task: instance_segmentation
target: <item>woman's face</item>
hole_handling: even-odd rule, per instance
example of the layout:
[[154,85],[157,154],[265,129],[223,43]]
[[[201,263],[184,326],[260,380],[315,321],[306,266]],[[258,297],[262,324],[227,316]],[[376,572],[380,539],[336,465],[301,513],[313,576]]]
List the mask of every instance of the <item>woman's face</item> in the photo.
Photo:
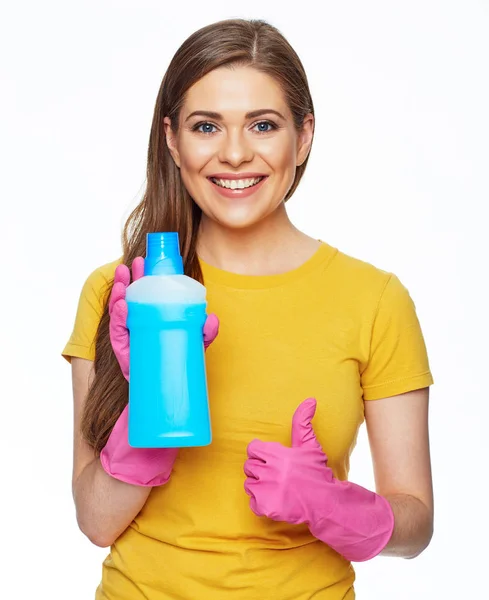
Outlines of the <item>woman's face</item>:
[[179,168],[184,185],[205,216],[225,227],[236,229],[249,227],[271,214],[282,202],[294,180],[296,167],[304,162],[312,142],[313,116],[309,114],[304,121],[302,134],[298,135],[281,89],[274,79],[250,67],[231,68],[223,67],[209,73],[189,89],[181,111],[178,134],[173,134],[169,117],[164,119],[168,146],[175,162]]

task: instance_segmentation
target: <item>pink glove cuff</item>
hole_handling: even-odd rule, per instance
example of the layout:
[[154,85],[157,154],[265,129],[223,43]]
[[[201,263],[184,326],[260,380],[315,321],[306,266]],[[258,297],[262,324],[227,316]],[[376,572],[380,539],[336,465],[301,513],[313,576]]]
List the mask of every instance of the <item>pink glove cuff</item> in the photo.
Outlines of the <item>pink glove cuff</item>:
[[313,517],[308,524],[311,532],[316,538],[330,545],[348,561],[363,562],[371,559],[378,555],[385,547],[391,538],[394,527],[394,516],[390,503],[383,497],[352,482],[335,480],[335,484],[338,489],[336,506],[329,514]]
[[178,453],[178,448],[132,448],[128,443],[128,405],[126,405],[114,427],[105,446],[102,450],[100,456],[100,461],[106,473],[121,481],[135,485],[146,486],[158,486],[167,483],[170,477],[173,465]]
[[[138,467],[138,461],[143,460],[142,457],[133,463],[122,463],[114,461],[110,462],[110,453],[106,445],[100,455],[100,462],[105,472],[109,475],[121,481],[134,485],[150,487],[158,486],[166,484],[170,480],[172,460],[167,471],[149,479],[145,468],[142,472]],[[154,472],[159,469],[155,469],[152,471],[149,467],[148,472]]]

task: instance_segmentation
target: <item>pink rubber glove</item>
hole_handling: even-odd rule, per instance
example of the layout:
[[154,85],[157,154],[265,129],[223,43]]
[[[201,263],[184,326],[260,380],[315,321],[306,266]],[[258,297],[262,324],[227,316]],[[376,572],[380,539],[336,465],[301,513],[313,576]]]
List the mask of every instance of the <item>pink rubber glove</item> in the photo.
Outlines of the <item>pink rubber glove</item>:
[[246,476],[245,489],[250,498],[251,509],[256,515],[295,524],[306,523],[314,536],[327,544],[349,561],[366,561],[380,553],[390,540],[394,525],[394,516],[390,505],[385,498],[356,484],[336,479],[327,464],[328,459],[315,436],[311,423],[316,410],[316,400],[311,397],[302,403],[295,412],[292,422],[292,448],[286,447],[279,443],[254,440],[248,445],[248,459],[245,463],[244,469]]
[[[116,422],[105,446],[101,451],[100,458],[102,466],[107,473],[113,477],[127,483],[143,486],[157,486],[165,484],[169,480],[175,459],[178,453],[178,448],[167,449],[163,448],[149,449],[131,447],[128,442],[128,404],[123,411]],[[110,338],[113,349],[125,378],[129,381],[129,332],[126,326],[128,309],[125,297],[127,288],[130,282],[130,273],[128,267],[121,264],[116,268],[113,287],[109,301],[110,328]],[[214,340],[218,333],[219,323],[217,316],[210,314],[207,319],[203,329],[205,349]],[[136,257],[132,264],[132,277],[134,282],[144,275],[144,261],[143,257]]]

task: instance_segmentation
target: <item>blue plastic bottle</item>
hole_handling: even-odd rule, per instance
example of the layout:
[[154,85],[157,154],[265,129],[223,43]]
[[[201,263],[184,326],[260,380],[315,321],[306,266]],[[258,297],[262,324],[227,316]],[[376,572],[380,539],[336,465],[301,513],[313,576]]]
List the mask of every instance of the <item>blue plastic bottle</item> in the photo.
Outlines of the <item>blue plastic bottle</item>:
[[203,327],[206,317],[206,291],[204,285],[185,275],[179,245],[178,233],[147,233],[147,247],[144,276],[128,286],[126,296],[128,307],[127,324],[130,336],[129,395],[129,444],[134,447],[155,448],[201,446],[210,444],[212,438],[208,399],[203,340]]

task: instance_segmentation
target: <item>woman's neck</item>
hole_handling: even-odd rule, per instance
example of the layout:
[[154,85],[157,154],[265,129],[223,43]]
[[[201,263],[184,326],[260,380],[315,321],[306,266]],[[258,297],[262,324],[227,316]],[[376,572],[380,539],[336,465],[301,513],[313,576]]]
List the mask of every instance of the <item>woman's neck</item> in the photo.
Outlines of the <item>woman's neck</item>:
[[276,212],[249,228],[243,229],[233,229],[224,227],[203,215],[199,232],[197,247],[197,253],[203,261],[217,268],[230,272],[247,275],[268,275],[286,272],[298,267],[310,258],[319,248],[320,242],[308,236],[299,230],[291,223],[284,206],[278,208]]

